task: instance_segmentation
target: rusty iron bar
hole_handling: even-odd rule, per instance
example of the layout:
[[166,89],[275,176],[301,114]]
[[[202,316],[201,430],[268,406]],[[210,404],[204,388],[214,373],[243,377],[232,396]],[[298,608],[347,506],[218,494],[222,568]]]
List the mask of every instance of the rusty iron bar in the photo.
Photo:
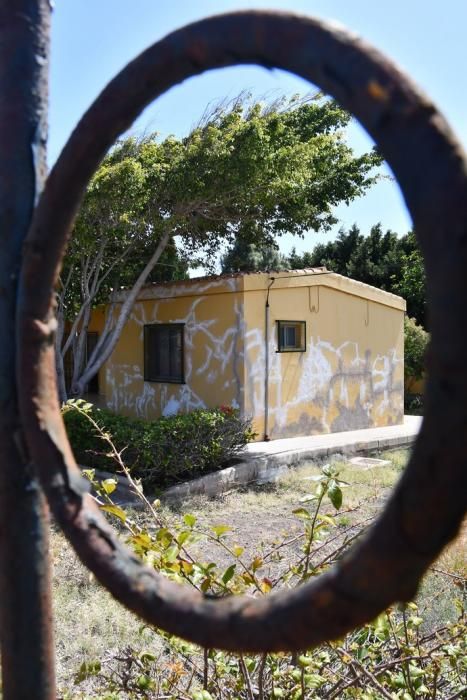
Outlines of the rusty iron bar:
[[0,630],[3,700],[51,700],[55,698],[51,620],[51,603],[48,555],[48,528],[47,507],[35,473],[26,454],[19,415],[15,375],[16,332],[15,328],[16,300],[22,245],[31,221],[33,209],[46,177],[45,149],[47,124],[49,28],[50,22],[50,8],[47,0],[1,0],[0,5],[0,326],[2,333],[0,348]]
[[[422,574],[457,532],[466,508],[467,365],[464,357],[467,337],[467,166],[463,151],[437,109],[389,60],[348,32],[310,18],[263,12],[243,12],[206,19],[173,33],[138,56],[107,87],[79,123],[52,172],[34,218],[24,254],[19,315],[20,348],[18,381],[26,436],[52,510],[80,557],[114,596],[148,622],[207,647],[256,651],[307,648],[340,635],[371,619],[396,600],[409,600],[415,593]],[[408,468],[370,534],[332,571],[296,589],[260,599],[234,597],[218,600],[207,599],[196,591],[175,585],[145,566],[121,544],[85,490],[69,446],[59,410],[55,383],[53,290],[75,214],[90,177],[112,142],[125,131],[150,101],[174,85],[203,71],[241,63],[252,63],[289,70],[319,86],[352,112],[375,140],[402,187],[426,261],[432,342],[430,350],[426,416]]]

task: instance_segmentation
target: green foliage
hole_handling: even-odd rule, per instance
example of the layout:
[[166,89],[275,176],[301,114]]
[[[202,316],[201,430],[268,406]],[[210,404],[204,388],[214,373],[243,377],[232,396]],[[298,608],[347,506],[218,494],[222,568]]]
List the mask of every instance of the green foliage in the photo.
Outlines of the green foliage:
[[[61,290],[66,319],[72,321],[86,300],[91,297],[91,307],[108,302],[112,292],[123,287],[132,287],[142,270],[153,254],[160,235],[160,221],[155,221],[152,206],[153,193],[148,190],[148,174],[140,161],[138,151],[129,154],[125,142],[117,145],[111,155],[106,157],[91,181],[78,214],[68,250],[66,254],[61,278],[67,284]],[[181,255],[173,240],[168,243],[159,260],[148,276],[146,282],[153,283],[179,280],[188,278],[188,261]]]
[[404,322],[404,373],[407,388],[412,380],[418,380],[423,377],[425,369],[425,355],[429,340],[429,335],[413,318],[405,317]]
[[356,158],[344,141],[344,129],[349,121],[349,115],[333,102],[318,96],[308,101],[295,98],[288,103],[284,99],[266,109],[259,104],[247,105],[239,103],[228,113],[221,111],[215,121],[216,130],[225,132],[228,124],[228,139],[231,143],[228,161],[222,164],[223,184],[233,177],[234,183],[226,188],[228,193],[241,185],[243,199],[236,204],[235,215],[231,222],[231,232],[236,238],[222,260],[222,272],[246,272],[287,268],[287,260],[278,253],[275,236],[287,233],[302,235],[308,230],[329,230],[336,221],[332,213],[333,207],[342,202],[349,202],[363,193],[376,179],[371,173],[372,169],[382,161],[375,151]]
[[64,420],[75,456],[79,463],[88,467],[114,471],[118,465],[115,460],[115,454],[107,449],[105,439],[111,435],[113,443],[119,453],[124,451],[126,463],[130,466],[133,477],[140,479],[146,489],[153,490],[212,471],[220,469],[236,456],[241,448],[254,437],[249,420],[241,418],[238,411],[227,406],[209,410],[197,410],[187,414],[168,417],[149,422],[119,416],[105,409],[99,409],[81,400],[67,402],[62,409]]
[[222,273],[252,272],[265,271],[276,271],[288,268],[288,259],[280,253],[277,245],[272,243],[270,244],[258,245],[250,242],[242,236],[237,237],[231,248],[226,252],[221,261],[221,269]]
[[[118,143],[104,160],[91,180],[75,223],[71,245],[65,260],[64,279],[68,269],[75,267],[75,283],[70,287],[66,307],[70,313],[80,303],[84,279],[89,273],[89,259],[98,255],[104,241],[105,248],[101,265],[101,276],[112,267],[93,304],[106,299],[111,288],[132,285],[164,231],[170,230],[189,254],[190,264],[208,264],[221,239],[229,241],[239,234],[252,243],[271,242],[275,236],[284,233],[303,234],[307,229],[328,230],[333,223],[332,207],[361,195],[376,180],[372,172],[382,159],[374,152],[357,157],[345,143],[343,130],[349,121],[350,116],[333,102],[322,98],[281,100],[272,105],[255,104],[242,96],[231,103],[215,109],[187,137],[180,139],[170,136],[161,142],[155,133],[139,141],[132,136]],[[172,249],[172,259],[161,260],[165,265],[149,279],[170,279],[186,270]],[[114,266],[115,259],[130,247],[123,264]]]
[[[387,610],[371,623],[356,630],[343,639],[297,654],[236,655],[214,649],[204,650],[159,630],[159,642],[137,652],[130,648],[108,655],[104,659],[83,663],[75,677],[76,689],[86,685],[111,697],[128,698],[185,698],[195,700],[252,700],[256,698],[312,698],[376,700],[385,697],[401,700],[461,697],[467,686],[467,630],[461,576],[455,576],[459,583],[458,595],[454,595],[457,614],[452,620],[430,628],[426,627],[422,606],[414,602]],[[315,479],[311,492],[301,500],[308,505],[293,511],[305,527],[302,533],[279,541],[269,548],[261,547],[256,555],[248,556],[228,524],[202,524],[193,514],[185,513],[178,521],[170,520],[153,504],[143,525],[126,519],[127,542],[147,564],[173,581],[194,587],[212,596],[247,594],[259,597],[281,587],[293,587],[321,573],[342,557],[349,543],[362,535],[361,525],[342,528],[334,519],[335,511],[342,511],[342,489],[346,486],[335,467],[326,464]],[[223,562],[199,560],[196,546],[202,539],[211,544],[211,551],[217,549]],[[112,503],[107,490],[95,479],[93,483],[102,501]],[[271,563],[277,564],[275,576],[271,574]]]
[[416,393],[408,393],[406,392],[404,396],[404,413],[407,415],[423,415],[423,395]]
[[[426,275],[421,254],[417,246],[412,251],[404,253],[401,258],[401,268],[394,280],[393,291],[403,297],[407,300],[407,312],[409,316],[415,318],[418,323],[426,328]],[[408,234],[414,239],[413,234]]]
[[241,98],[226,108],[221,107],[181,142],[174,139],[162,143],[160,148],[170,156],[168,167],[171,176],[161,183],[177,210],[187,211],[177,221],[179,232],[193,240],[193,224],[208,236],[221,233],[229,238],[240,235],[255,243],[272,240],[277,234],[288,233],[301,234],[308,229],[326,230],[335,222],[330,209],[340,201],[349,201],[363,193],[374,181],[372,169],[382,161],[374,152],[356,158],[345,143],[343,130],[349,121],[349,115],[331,101],[317,97],[309,100],[295,98],[289,101],[281,100],[272,105],[262,105]]

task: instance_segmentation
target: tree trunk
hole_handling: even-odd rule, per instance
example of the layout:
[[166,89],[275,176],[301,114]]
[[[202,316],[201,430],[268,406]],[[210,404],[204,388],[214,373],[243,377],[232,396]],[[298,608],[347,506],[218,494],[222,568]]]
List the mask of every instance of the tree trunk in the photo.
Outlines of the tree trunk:
[[[76,388],[85,368],[87,361],[86,355],[87,343],[87,333],[92,310],[88,305],[84,311],[81,324],[76,341],[73,344],[73,373],[70,393],[74,396],[79,396],[82,392],[78,393]],[[85,386],[87,383],[86,381],[83,386],[83,391]]]
[[55,340],[55,357],[56,361],[57,383],[60,403],[63,403],[67,401],[67,394],[65,376],[64,359],[64,355],[62,352],[62,347],[64,332],[65,321],[62,307],[59,307],[57,314],[57,330]]
[[16,371],[16,330],[15,326],[18,272],[20,267],[22,244],[28,228],[36,199],[43,185],[46,173],[46,138],[48,59],[50,16],[49,0],[3,0],[0,4],[0,303],[0,327],[3,333],[0,348],[0,634],[2,669],[3,700],[52,700],[56,697],[54,685],[48,552],[48,527],[45,502],[33,468],[23,447],[22,430],[17,408]]
[[110,356],[114,349],[120,337],[124,327],[129,317],[140,291],[147,279],[166,247],[170,239],[171,235],[169,231],[166,231],[159,242],[153,255],[143,270],[123,303],[115,325],[106,332],[102,334],[94,351],[88,361],[86,366],[79,377],[73,381],[72,390],[73,396],[82,396],[88,383],[97,373]]

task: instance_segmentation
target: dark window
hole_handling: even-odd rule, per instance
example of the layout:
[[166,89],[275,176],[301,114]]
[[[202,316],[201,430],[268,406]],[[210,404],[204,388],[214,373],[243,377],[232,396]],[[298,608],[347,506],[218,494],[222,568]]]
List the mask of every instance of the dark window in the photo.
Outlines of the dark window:
[[144,326],[144,377],[146,381],[184,383],[183,342],[184,324],[173,324],[154,324]]
[[277,321],[278,347],[278,352],[304,352],[306,349],[306,326],[305,321]]

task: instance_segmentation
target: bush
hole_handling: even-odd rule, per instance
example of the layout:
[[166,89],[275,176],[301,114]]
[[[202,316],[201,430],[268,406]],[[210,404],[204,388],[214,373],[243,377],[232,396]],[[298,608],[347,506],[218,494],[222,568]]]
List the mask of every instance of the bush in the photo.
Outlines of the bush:
[[425,355],[429,340],[429,334],[424,328],[416,323],[415,319],[407,317],[404,320],[404,374],[406,391],[410,388],[410,384],[415,381],[422,379],[425,369]]
[[[110,435],[118,451],[124,450],[126,464],[130,467],[132,476],[141,480],[146,490],[152,490],[198,476],[204,473],[217,470],[229,463],[254,436],[250,420],[241,418],[238,410],[224,406],[215,409],[197,410],[187,414],[161,418],[151,422],[127,418],[78,400],[65,403],[62,412],[72,448],[78,462],[88,467],[115,471],[117,464],[102,439],[103,435]],[[102,436],[95,427],[101,428]]]
[[404,399],[404,410],[405,414],[412,415],[423,415],[423,394],[418,394],[406,393]]

